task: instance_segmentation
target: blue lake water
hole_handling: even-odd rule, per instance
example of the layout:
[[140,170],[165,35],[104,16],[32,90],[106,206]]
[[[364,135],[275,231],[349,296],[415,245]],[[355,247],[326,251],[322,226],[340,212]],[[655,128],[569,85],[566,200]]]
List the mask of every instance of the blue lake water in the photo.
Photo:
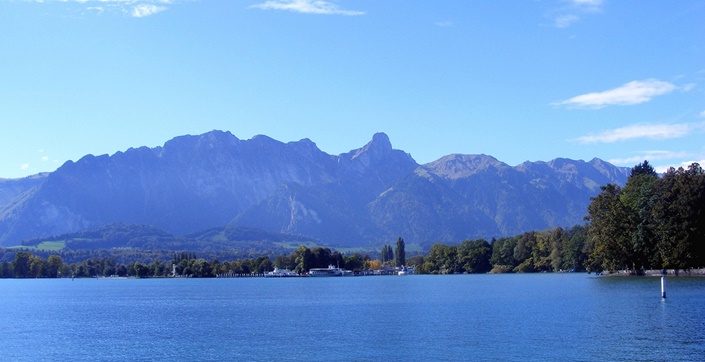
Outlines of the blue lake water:
[[527,274],[523,275],[483,275],[261,279],[118,279],[0,280],[0,355],[7,361],[64,360],[68,361],[181,360],[216,361],[496,361],[500,360],[571,361],[705,361],[705,278],[667,278],[667,300],[660,299],[660,278],[603,278],[582,274]]

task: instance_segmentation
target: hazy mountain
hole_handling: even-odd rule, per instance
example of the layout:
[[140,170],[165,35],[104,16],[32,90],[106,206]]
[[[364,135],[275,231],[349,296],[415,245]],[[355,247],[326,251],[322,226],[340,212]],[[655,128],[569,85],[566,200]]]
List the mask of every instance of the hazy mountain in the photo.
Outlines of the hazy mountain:
[[0,179],[0,209],[22,194],[35,187],[41,184],[46,180],[48,173],[41,173],[38,174],[18,179]]
[[337,245],[351,245],[389,243],[402,235],[408,242],[459,241],[465,238],[513,235],[519,232],[556,226],[570,226],[581,222],[590,198],[599,192],[599,186],[609,183],[624,184],[629,170],[595,159],[589,162],[558,159],[548,162],[528,162],[512,167],[486,155],[450,155],[425,165],[419,165],[405,152],[393,149],[387,136],[379,132],[366,146],[337,156],[325,154],[309,139],[284,144],[263,135],[242,141],[228,132],[214,131],[202,135],[176,137],[162,147],[130,149],[113,155],[86,156],[76,162],[68,162],[35,184],[13,180],[0,180],[0,186],[15,185],[0,210],[0,245],[13,245],[24,239],[81,231],[116,223],[152,225],[168,232],[181,235],[209,228],[222,226],[256,228],[271,232],[303,235]]

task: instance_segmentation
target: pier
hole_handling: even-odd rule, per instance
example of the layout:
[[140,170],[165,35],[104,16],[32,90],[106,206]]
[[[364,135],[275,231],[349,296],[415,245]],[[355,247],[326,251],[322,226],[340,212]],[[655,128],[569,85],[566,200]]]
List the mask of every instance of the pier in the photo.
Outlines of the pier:
[[255,278],[268,277],[266,273],[228,273],[224,274],[216,274],[216,278]]

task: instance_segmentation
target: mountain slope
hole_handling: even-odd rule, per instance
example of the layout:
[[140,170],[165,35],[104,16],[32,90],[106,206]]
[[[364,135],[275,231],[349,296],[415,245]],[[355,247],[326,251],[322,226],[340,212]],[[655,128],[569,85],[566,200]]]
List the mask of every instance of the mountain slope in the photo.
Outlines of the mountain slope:
[[41,184],[46,180],[48,173],[42,173],[18,179],[0,179],[0,210],[22,194]]

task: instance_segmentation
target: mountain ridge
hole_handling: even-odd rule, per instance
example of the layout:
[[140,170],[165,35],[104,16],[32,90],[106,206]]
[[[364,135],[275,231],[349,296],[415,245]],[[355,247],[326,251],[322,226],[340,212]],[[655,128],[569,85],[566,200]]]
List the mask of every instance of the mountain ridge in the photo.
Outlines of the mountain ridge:
[[580,224],[590,198],[599,192],[599,187],[608,183],[625,184],[629,170],[598,159],[579,161],[558,158],[547,162],[526,162],[512,167],[488,155],[452,154],[423,165],[419,164],[405,151],[394,149],[387,135],[377,132],[365,146],[337,155],[328,155],[308,139],[284,143],[263,135],[243,141],[227,131],[213,131],[199,135],[186,135],[173,138],[160,147],[137,147],[107,155],[87,155],[75,162],[69,161],[56,170],[7,194],[5,203],[0,205],[0,246],[16,244],[25,239],[75,232],[113,223],[128,223],[152,225],[178,235],[221,226],[257,228],[270,232],[302,235],[329,243],[353,246],[388,242],[402,235],[411,242],[456,241],[467,238],[508,236],[522,231]]

